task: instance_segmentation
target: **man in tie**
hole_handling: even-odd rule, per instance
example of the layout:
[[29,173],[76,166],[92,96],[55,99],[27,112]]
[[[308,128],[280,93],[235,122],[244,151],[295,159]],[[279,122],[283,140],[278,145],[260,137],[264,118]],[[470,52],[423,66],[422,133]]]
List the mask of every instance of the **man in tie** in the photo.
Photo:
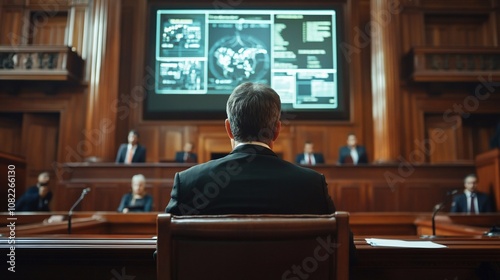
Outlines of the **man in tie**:
[[192,142],[186,142],[183,151],[176,152],[175,161],[181,163],[197,163],[197,154],[193,152],[193,146],[194,146]]
[[368,163],[368,160],[365,147],[357,144],[357,139],[355,134],[349,133],[347,139],[347,145],[340,148],[339,151],[339,158],[338,163],[343,164],[352,164],[356,165],[362,163]]
[[145,162],[146,158],[146,148],[139,144],[139,133],[135,130],[131,130],[128,135],[128,144],[122,144],[119,148],[116,159],[116,163],[123,163],[127,164],[134,163],[141,163]]
[[453,200],[450,212],[455,213],[463,213],[476,214],[493,211],[492,207],[491,198],[487,194],[477,191],[477,187],[478,179],[475,174],[468,174],[464,179],[464,192],[455,196]]
[[314,153],[314,146],[312,142],[311,141],[307,141],[304,145],[304,153],[298,154],[296,158],[296,164],[309,165],[324,164],[325,162],[323,155],[320,153]]

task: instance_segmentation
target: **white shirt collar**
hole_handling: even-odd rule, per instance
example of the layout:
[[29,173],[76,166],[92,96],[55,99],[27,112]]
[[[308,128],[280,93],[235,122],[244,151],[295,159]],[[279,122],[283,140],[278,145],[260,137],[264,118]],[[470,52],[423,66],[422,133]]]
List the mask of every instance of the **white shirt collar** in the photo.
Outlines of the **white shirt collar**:
[[264,147],[265,147],[271,150],[271,148],[266,144],[262,142],[252,141],[250,142],[246,142],[238,143],[235,147],[235,148],[240,146],[248,144],[261,146]]

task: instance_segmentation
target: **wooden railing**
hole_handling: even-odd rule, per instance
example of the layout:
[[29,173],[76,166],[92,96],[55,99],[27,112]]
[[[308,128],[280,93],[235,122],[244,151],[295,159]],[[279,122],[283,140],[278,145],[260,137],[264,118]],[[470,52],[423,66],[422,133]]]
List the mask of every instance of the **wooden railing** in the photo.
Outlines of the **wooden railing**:
[[76,82],[81,80],[83,71],[83,60],[77,53],[67,46],[37,46],[31,45],[29,46],[0,46],[0,80],[31,80],[42,81],[46,80],[53,81],[71,81]]

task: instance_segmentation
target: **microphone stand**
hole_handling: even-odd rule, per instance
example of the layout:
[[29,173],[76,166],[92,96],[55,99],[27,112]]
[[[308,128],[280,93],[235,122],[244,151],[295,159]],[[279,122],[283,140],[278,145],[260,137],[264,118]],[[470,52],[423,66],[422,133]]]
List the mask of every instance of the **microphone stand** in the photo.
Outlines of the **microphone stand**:
[[435,217],[440,210],[444,207],[444,203],[438,203],[434,208],[434,210],[432,216],[432,237],[435,237],[436,235],[435,221]]
[[443,209],[446,204],[447,204],[449,199],[458,192],[458,190],[454,190],[452,191],[447,193],[446,197],[444,201],[440,203],[435,205],[431,220],[432,224],[432,236],[422,236],[424,237],[431,238],[435,238],[436,236],[435,218],[438,212]]
[[68,215],[68,234],[71,234],[72,216],[74,208],[82,201],[85,196],[90,190],[90,188],[87,188],[83,190],[81,195],[79,198],[73,205],[70,209]]

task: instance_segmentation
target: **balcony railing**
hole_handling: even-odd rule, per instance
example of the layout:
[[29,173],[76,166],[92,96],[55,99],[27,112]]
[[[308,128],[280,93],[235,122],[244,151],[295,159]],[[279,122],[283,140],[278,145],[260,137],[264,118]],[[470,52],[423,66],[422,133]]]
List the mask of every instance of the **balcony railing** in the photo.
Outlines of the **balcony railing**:
[[492,76],[493,80],[500,80],[500,49],[493,47],[489,48],[485,47],[455,48],[431,47],[415,47],[406,57],[403,65],[407,77],[416,82],[477,82],[479,76]]
[[13,81],[18,80],[49,81],[65,81],[78,82],[82,80],[83,66],[83,61],[81,57],[69,47],[65,46],[0,46],[0,80],[9,80]]

